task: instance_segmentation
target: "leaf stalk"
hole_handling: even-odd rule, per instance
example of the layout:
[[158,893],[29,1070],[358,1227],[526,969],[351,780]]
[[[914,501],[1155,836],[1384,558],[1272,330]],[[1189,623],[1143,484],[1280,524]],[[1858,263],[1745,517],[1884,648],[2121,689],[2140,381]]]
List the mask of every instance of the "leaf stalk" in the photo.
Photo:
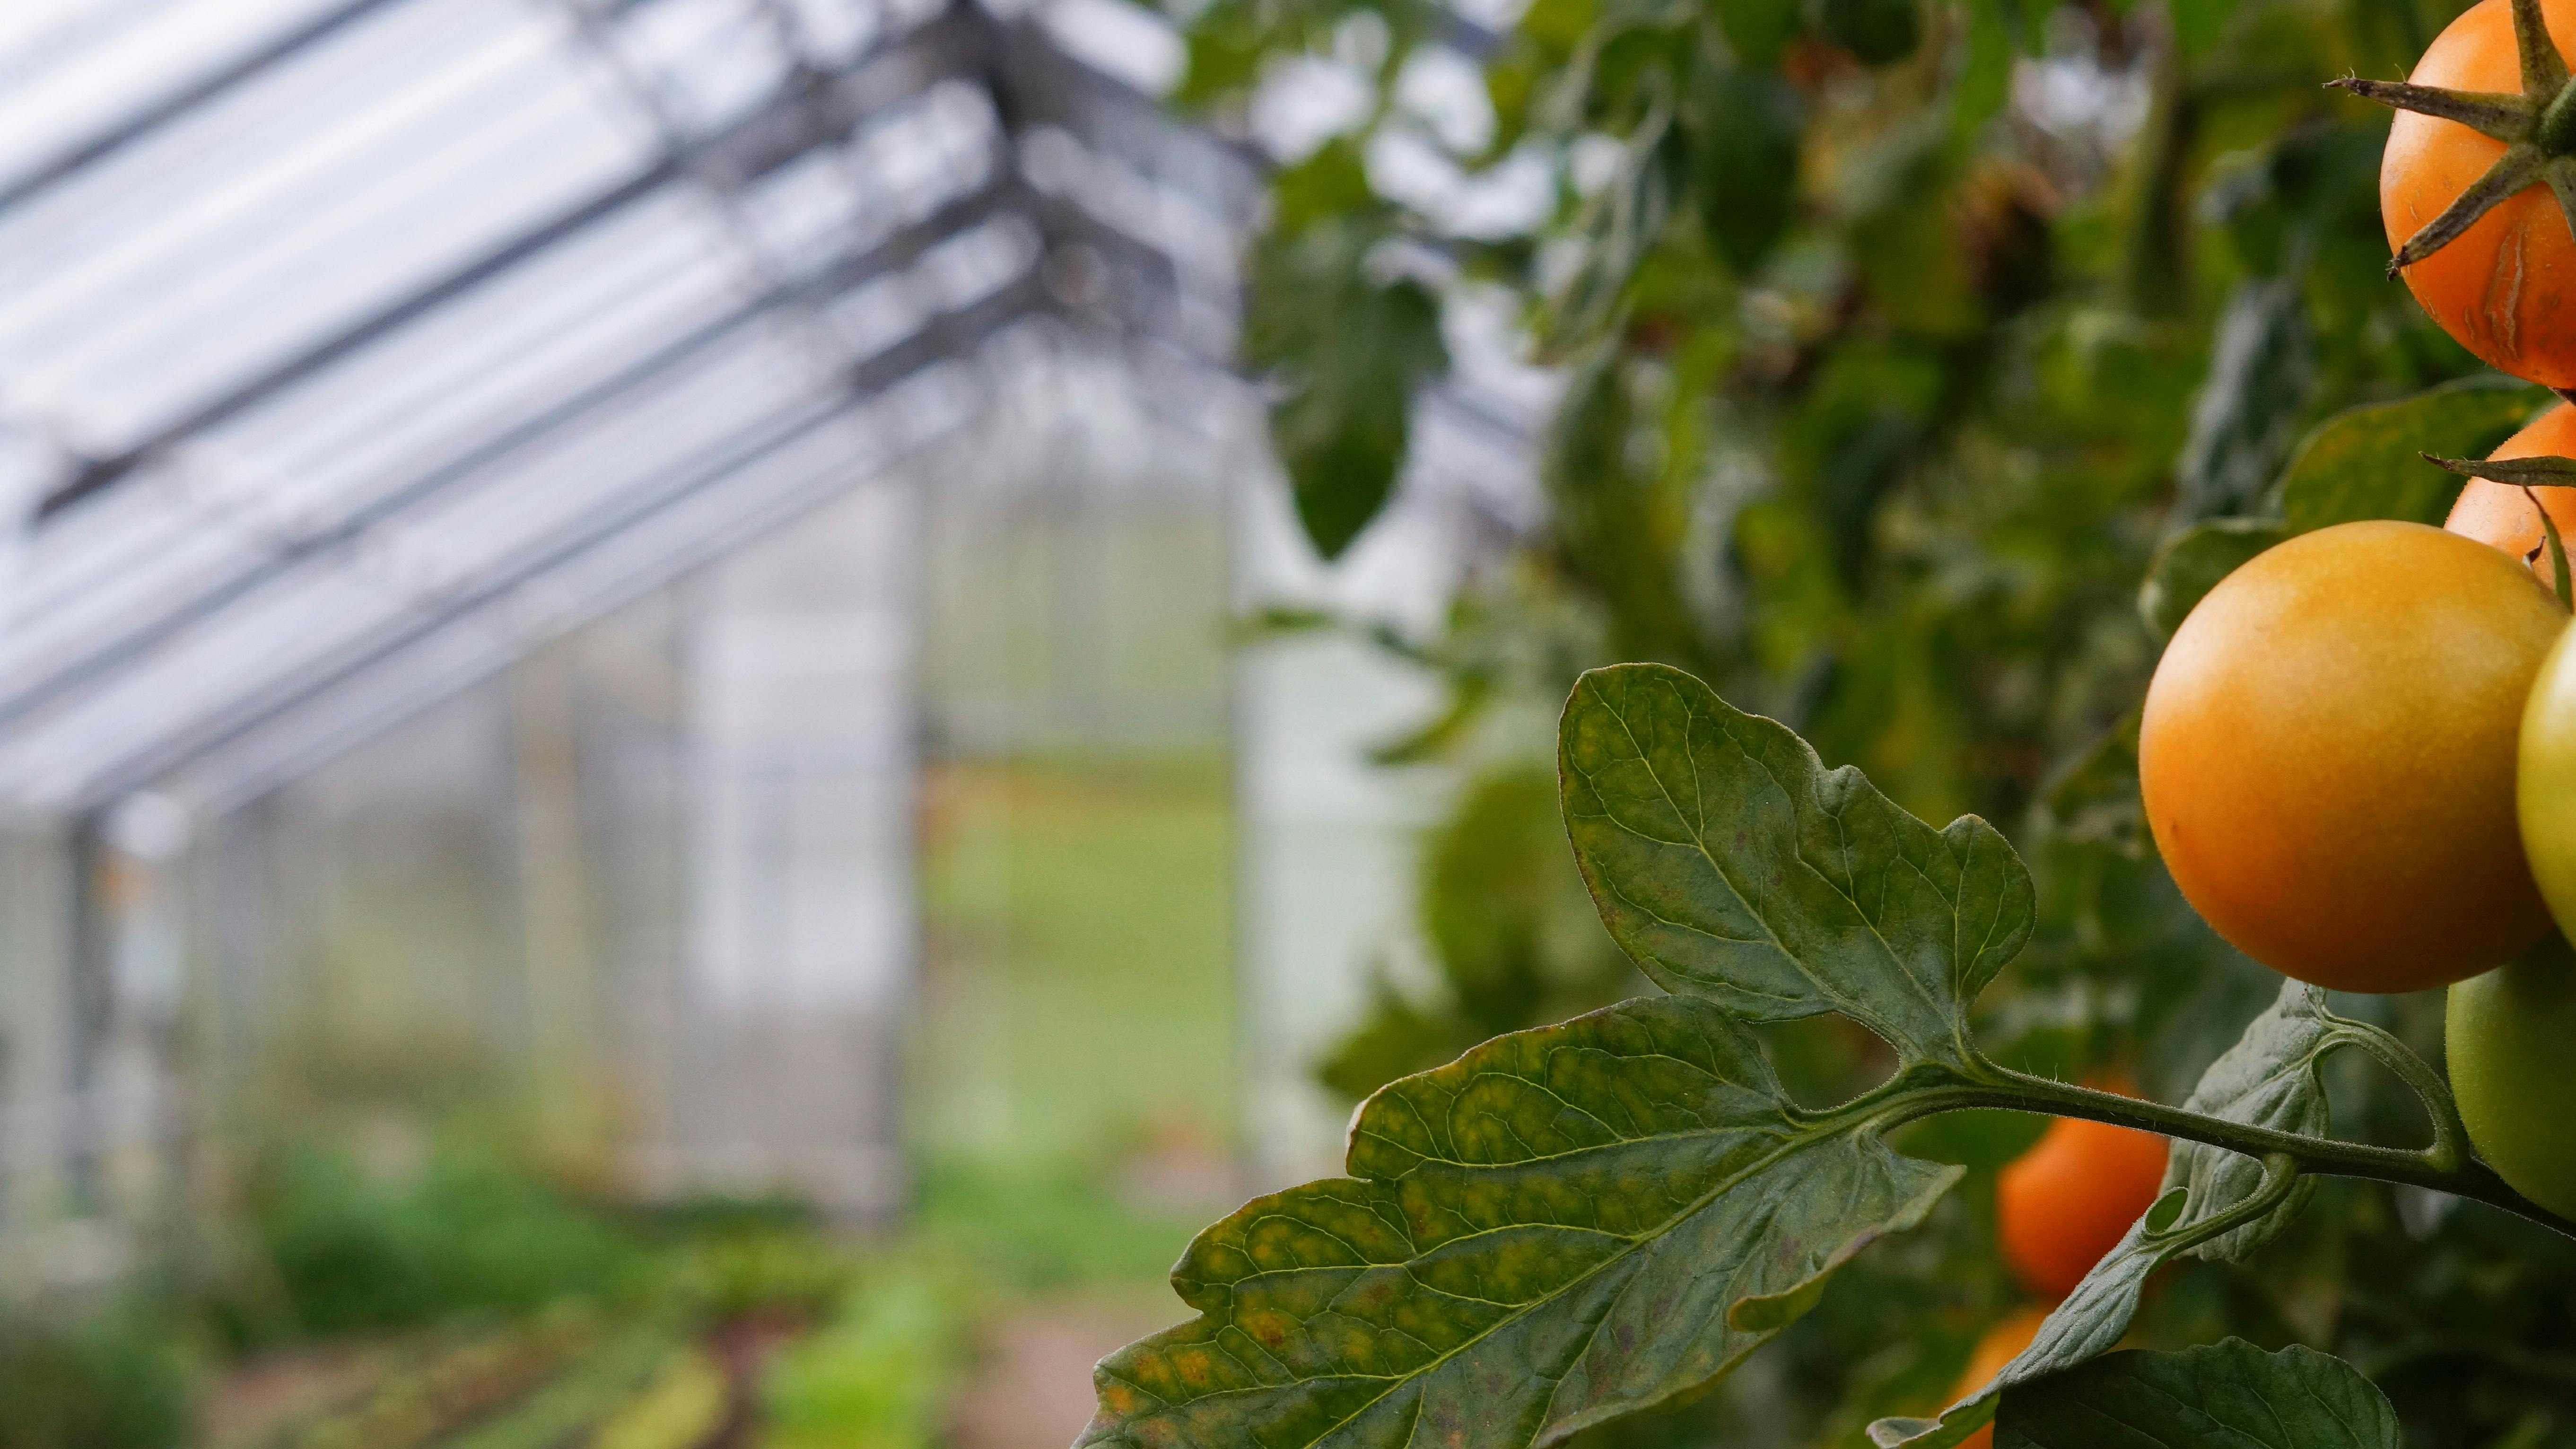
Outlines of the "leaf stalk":
[[2421,1149],[2403,1149],[2310,1136],[2230,1120],[2025,1073],[1980,1060],[1967,1070],[1929,1065],[1915,1068],[1845,1108],[1873,1113],[1873,1126],[1882,1132],[1920,1117],[1977,1107],[2083,1118],[2195,1141],[2261,1160],[2280,1157],[2303,1173],[2359,1178],[2438,1191],[2496,1208],[2576,1239],[2576,1223],[2528,1200],[2467,1151],[2465,1131],[2430,1067],[2400,1044],[2365,1026],[2347,1022],[2333,1044],[2357,1046],[2394,1071],[2422,1096],[2433,1123],[2434,1142]]

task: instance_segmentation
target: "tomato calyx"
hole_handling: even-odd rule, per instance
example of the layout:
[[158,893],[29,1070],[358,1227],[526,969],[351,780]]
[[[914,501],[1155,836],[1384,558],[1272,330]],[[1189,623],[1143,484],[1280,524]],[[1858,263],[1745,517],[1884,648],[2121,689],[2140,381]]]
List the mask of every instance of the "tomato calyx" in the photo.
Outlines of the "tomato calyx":
[[2576,235],[2576,90],[2567,65],[2547,32],[2539,0],[2512,0],[2511,12],[2523,85],[2522,94],[2483,93],[2347,76],[2329,85],[2395,108],[2455,121],[2505,144],[2508,148],[2487,172],[2401,246],[2388,265],[2391,277],[2450,243],[2499,203],[2539,183],[2550,187],[2571,230]]
[[2539,521],[2544,540],[2525,556],[2525,562],[2536,565],[2545,554],[2551,565],[2554,595],[2562,607],[2576,613],[2576,580],[2572,580],[2568,552],[2553,517],[2533,490],[2539,486],[2576,487],[2576,458],[2550,455],[2483,460],[2451,459],[2428,453],[2418,453],[2426,461],[2457,474],[2502,483],[2519,488],[2530,501]]

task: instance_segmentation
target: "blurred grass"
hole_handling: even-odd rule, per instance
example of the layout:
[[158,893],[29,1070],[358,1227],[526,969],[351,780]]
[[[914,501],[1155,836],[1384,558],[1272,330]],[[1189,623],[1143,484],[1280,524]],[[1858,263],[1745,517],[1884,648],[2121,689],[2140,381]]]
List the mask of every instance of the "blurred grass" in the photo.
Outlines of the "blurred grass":
[[1231,796],[1225,759],[1209,755],[939,763],[926,780],[923,885],[928,940],[920,1066],[915,1078],[914,1142],[933,1168],[960,1161],[1046,1170],[1154,1149],[1218,1155],[1231,1150],[1234,1132]]

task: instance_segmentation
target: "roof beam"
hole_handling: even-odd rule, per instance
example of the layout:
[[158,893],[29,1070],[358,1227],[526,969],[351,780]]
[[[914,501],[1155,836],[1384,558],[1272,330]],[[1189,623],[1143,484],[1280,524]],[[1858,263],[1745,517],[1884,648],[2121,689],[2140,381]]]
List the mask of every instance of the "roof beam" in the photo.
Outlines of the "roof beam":
[[0,211],[5,211],[73,177],[238,86],[257,77],[397,0],[348,0],[224,66],[188,82],[0,186]]
[[[954,200],[864,252],[844,258],[819,273],[773,290],[509,429],[457,453],[328,527],[302,536],[163,613],[133,621],[121,632],[65,667],[0,696],[0,727],[14,721],[138,661],[195,623],[318,556],[346,547],[409,509],[443,496],[446,490],[686,364],[763,316],[787,307],[821,305],[875,278],[910,265],[931,248],[1003,212],[1012,188],[994,185]],[[888,371],[871,363],[871,377]]]
[[623,493],[563,539],[445,599],[437,614],[411,620],[358,648],[291,673],[161,736],[150,746],[86,772],[67,803],[75,806],[112,800],[233,741],[439,631],[506,603],[515,592],[618,536],[651,516],[725,482],[759,459],[844,416],[869,395],[948,357],[965,355],[1005,326],[1050,306],[1039,277],[1033,271],[946,316],[945,346],[935,346],[928,328],[852,370],[850,396],[842,403],[783,426],[773,420],[768,437],[737,440],[731,458],[671,482],[647,498]]
[[895,51],[878,55],[838,75],[793,81],[752,115],[705,140],[667,151],[635,174],[565,208],[311,346],[278,362],[116,454],[90,460],[44,496],[36,510],[39,522],[97,494],[200,431],[229,420],[512,269],[516,265],[626,209],[676,179],[697,178],[727,189],[742,187],[826,142],[843,138],[867,115],[959,72],[952,55],[958,27],[945,19],[920,26]]

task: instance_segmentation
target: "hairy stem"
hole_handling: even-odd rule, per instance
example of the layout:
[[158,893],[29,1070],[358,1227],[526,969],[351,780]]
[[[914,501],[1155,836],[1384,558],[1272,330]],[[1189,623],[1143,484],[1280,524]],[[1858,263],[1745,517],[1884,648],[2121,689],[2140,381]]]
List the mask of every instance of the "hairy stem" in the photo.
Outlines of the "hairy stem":
[[[2447,1094],[2421,1060],[2394,1042],[2380,1043],[2365,1030],[2341,1033],[2341,1043],[2361,1047],[2403,1077],[2423,1096],[2434,1123],[2435,1142],[2422,1149],[2402,1149],[2309,1136],[2233,1121],[1981,1063],[1969,1073],[1950,1068],[1919,1068],[1891,1083],[1889,1099],[1875,1103],[1876,1125],[1883,1131],[1918,1117],[1978,1107],[2085,1118],[2195,1141],[2262,1160],[2278,1155],[2305,1173],[2361,1178],[2434,1190],[2497,1208],[2576,1239],[2576,1223],[2526,1199],[2469,1152]],[[1852,1107],[1871,1111],[1877,1093]]]

